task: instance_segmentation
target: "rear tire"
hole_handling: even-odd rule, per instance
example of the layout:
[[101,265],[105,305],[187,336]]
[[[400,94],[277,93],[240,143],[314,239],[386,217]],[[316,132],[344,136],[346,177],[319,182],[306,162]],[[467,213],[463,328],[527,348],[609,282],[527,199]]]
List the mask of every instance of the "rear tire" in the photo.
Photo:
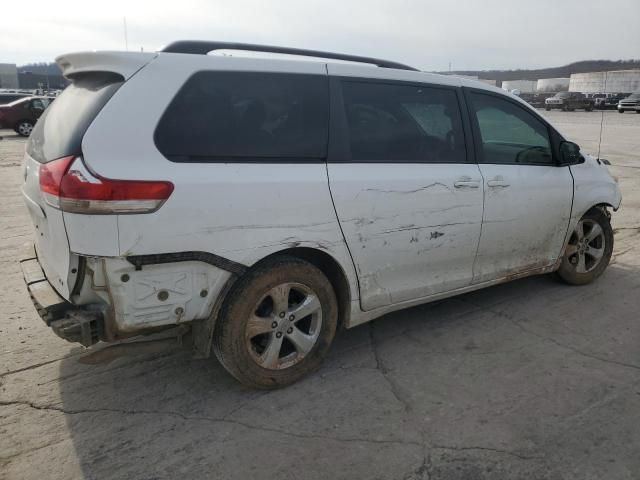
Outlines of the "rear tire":
[[582,217],[571,236],[565,250],[560,267],[557,272],[558,276],[565,282],[572,285],[582,285],[590,283],[601,275],[609,264],[612,254],[614,242],[613,232],[608,215],[602,209],[594,208]]
[[31,133],[33,129],[33,123],[27,120],[23,120],[19,122],[18,123],[15,129],[15,131],[20,135],[26,137],[28,137]]
[[309,262],[290,256],[280,256],[263,262],[243,276],[233,287],[223,304],[214,332],[213,349],[216,356],[229,373],[242,383],[252,388],[271,389],[285,386],[294,383],[318,368],[321,364],[335,335],[338,317],[337,299],[332,285],[320,270]]

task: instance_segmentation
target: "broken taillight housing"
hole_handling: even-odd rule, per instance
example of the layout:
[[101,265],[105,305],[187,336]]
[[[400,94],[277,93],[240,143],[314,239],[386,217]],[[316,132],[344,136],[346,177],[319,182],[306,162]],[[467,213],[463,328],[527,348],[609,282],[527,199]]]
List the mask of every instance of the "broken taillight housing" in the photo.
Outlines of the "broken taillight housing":
[[81,156],[67,156],[41,165],[39,172],[40,189],[47,203],[52,206],[66,212],[84,214],[120,214],[149,213],[157,210],[169,198],[175,186],[169,181],[125,180],[107,179],[91,172],[85,165]]

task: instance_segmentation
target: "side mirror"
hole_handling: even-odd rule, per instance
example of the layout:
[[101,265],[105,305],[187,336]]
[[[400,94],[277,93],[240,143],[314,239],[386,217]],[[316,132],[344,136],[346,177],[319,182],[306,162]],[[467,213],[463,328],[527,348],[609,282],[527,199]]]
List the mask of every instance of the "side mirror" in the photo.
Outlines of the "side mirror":
[[560,163],[562,166],[579,164],[584,162],[584,158],[580,152],[580,147],[576,144],[572,142],[567,141],[563,141],[560,145]]

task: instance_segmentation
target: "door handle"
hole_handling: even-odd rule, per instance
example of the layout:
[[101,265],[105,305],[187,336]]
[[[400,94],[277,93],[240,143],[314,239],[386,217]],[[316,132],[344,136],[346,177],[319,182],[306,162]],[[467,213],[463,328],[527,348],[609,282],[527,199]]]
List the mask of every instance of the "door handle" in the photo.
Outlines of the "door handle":
[[511,185],[500,176],[497,177],[491,180],[487,181],[487,185],[490,187],[508,187]]
[[459,180],[459,181],[454,182],[454,187],[457,188],[479,188],[480,184],[476,181]]

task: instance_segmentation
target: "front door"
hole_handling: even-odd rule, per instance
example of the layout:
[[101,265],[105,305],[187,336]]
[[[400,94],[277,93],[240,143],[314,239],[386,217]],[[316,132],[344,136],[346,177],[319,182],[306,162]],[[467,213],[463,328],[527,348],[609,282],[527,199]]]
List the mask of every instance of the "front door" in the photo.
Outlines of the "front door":
[[472,91],[467,95],[471,106],[479,165],[485,182],[483,223],[479,247],[474,267],[474,283],[506,277],[516,273],[548,266],[554,263],[561,253],[570,218],[573,195],[573,179],[568,167],[557,166],[554,160],[550,131],[547,125],[524,106],[500,96]]
[[328,164],[330,186],[339,221],[358,273],[362,309],[367,310],[420,298],[469,285],[472,279],[472,268],[480,234],[483,197],[482,179],[478,166],[467,159],[464,133],[456,88],[400,84],[377,81],[345,79],[334,84],[340,84],[342,119],[345,125],[340,131],[348,131],[345,158],[333,159]]

